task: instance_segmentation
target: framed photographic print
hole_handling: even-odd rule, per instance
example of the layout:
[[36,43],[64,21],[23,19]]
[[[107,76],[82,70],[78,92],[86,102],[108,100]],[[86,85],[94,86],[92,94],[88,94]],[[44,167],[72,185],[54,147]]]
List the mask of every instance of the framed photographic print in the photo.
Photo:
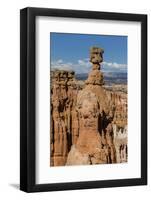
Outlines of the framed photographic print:
[[147,16],[140,14],[133,14],[85,11],[39,8],[26,8],[21,10],[20,15],[20,134],[20,189],[27,192],[98,188],[143,185],[147,185]]

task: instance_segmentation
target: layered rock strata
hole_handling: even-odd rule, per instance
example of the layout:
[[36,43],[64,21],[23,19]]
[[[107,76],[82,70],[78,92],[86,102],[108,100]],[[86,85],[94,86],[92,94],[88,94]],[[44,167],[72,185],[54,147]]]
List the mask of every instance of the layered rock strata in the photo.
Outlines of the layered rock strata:
[[78,135],[78,121],[77,114],[74,108],[75,108],[76,103],[77,93],[79,89],[75,80],[73,71],[56,70],[51,72],[51,123],[50,121],[51,127],[51,134],[50,139],[51,139],[50,143],[51,149],[50,155],[51,153],[51,166],[60,166],[65,165],[68,153],[72,144],[76,142]]
[[[110,91],[106,90],[106,93],[111,102],[114,102],[115,107],[114,116],[112,122],[113,131],[114,139],[114,144],[116,151],[116,162],[119,163],[127,162],[128,156],[128,149],[127,145],[128,141],[127,132],[127,94],[124,89],[124,92],[118,91],[117,88],[113,88],[113,90],[114,91]],[[114,90],[114,89],[116,89],[116,93]]]

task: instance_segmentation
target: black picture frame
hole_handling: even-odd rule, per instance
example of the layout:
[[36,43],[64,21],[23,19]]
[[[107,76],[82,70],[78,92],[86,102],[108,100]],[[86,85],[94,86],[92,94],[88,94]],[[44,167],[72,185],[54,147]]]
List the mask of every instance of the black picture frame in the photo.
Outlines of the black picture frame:
[[[46,191],[69,190],[82,189],[99,188],[114,187],[143,185],[147,185],[147,15],[139,14],[116,13],[106,12],[96,12],[92,11],[55,9],[41,8],[35,8],[29,7],[21,10],[20,13],[20,190],[27,192],[41,192]],[[141,22],[141,90],[141,157],[141,177],[139,178],[126,179],[114,180],[105,180],[81,182],[60,183],[40,184],[36,184],[35,179],[35,173],[36,169],[35,156],[36,152],[35,147],[36,143],[35,142],[36,133],[35,124],[35,112],[36,110],[35,105],[36,99],[35,90],[36,86],[35,81],[36,77],[35,74],[36,70],[35,59],[35,20],[37,16],[51,16],[58,17],[75,18],[92,19],[115,20],[135,22]]]

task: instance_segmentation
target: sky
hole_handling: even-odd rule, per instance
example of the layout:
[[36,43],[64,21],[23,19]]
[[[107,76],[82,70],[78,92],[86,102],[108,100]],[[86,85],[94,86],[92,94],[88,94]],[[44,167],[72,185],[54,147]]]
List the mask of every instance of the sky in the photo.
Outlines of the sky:
[[95,46],[105,49],[104,50],[102,67],[102,71],[107,72],[126,72],[127,74],[127,36],[120,36],[102,35],[82,34],[60,33],[50,33],[50,65],[52,69],[57,69],[74,70],[77,74],[84,73],[88,73],[90,70],[92,65],[89,61],[90,47]]

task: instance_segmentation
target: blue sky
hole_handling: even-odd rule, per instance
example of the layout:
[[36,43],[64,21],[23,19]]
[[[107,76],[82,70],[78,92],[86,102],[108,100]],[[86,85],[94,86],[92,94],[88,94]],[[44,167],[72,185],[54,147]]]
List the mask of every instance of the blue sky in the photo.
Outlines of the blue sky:
[[90,70],[92,65],[89,61],[89,53],[90,47],[95,46],[96,46],[100,47],[104,49],[104,52],[103,57],[104,61],[102,65],[102,70],[105,72],[127,72],[127,37],[125,36],[121,36],[99,35],[81,34],[59,33],[50,33],[50,56],[51,68],[54,68],[67,69],[73,70],[77,73],[88,73]]

